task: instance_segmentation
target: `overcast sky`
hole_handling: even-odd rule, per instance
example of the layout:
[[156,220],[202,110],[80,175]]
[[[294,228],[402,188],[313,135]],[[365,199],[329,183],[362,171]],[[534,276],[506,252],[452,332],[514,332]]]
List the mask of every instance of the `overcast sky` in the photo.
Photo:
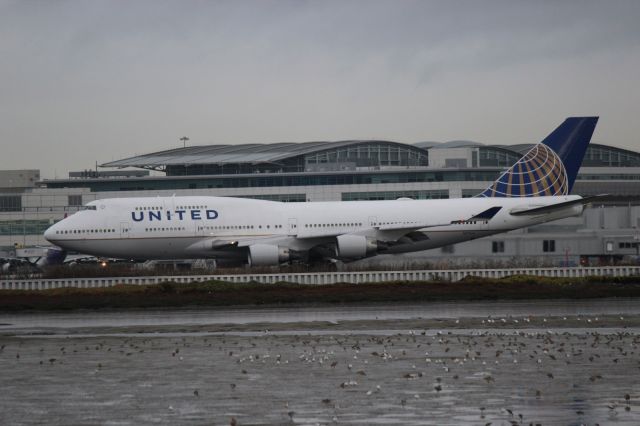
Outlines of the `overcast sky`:
[[192,145],[379,138],[403,142],[465,140],[502,144],[538,142],[567,116],[597,115],[601,116],[593,141],[640,151],[640,1],[242,1],[0,1],[0,169],[41,168],[44,177],[66,177],[68,170],[79,170],[124,157],[180,146],[179,137],[187,135]]

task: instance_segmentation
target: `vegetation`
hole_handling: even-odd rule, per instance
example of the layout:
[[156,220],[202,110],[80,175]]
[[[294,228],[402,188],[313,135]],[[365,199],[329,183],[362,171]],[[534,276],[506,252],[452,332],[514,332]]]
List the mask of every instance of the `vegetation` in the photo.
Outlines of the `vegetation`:
[[103,288],[67,288],[35,291],[13,290],[0,290],[0,311],[32,310],[59,310],[80,309],[209,306],[358,303],[456,300],[531,299],[570,298],[640,297],[640,277],[549,278],[528,276],[513,276],[501,279],[489,279],[472,277],[456,282],[433,281],[429,282],[395,282],[359,284],[303,285],[288,283],[267,284],[253,283],[240,284],[218,281],[184,284],[169,282],[153,285],[119,285]]

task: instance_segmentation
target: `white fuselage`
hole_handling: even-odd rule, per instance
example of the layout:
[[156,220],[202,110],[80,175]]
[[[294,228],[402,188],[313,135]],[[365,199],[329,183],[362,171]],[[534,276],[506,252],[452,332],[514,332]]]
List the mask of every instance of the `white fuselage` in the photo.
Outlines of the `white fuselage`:
[[[340,235],[363,235],[376,240],[393,242],[384,253],[397,253],[429,249],[580,214],[583,208],[579,203],[550,213],[531,216],[512,216],[511,211],[555,204],[581,198],[577,196],[518,198],[477,198],[455,199],[290,203],[224,197],[190,196],[185,197],[125,198],[99,200],[90,203],[82,210],[57,223],[46,231],[44,238],[65,249],[98,256],[134,259],[171,259],[224,257],[252,244],[274,244],[298,251],[308,250],[318,245],[334,242]],[[487,220],[467,220],[480,213],[495,206],[501,207],[496,215]],[[405,236],[411,232],[420,232],[425,238],[409,241]]]

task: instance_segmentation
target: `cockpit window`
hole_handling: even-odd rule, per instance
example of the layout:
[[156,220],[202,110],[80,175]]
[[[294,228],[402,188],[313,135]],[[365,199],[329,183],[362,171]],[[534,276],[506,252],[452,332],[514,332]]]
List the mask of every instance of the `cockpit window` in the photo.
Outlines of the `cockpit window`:
[[95,205],[87,205],[86,206],[82,206],[81,205],[80,210],[95,210],[97,209]]

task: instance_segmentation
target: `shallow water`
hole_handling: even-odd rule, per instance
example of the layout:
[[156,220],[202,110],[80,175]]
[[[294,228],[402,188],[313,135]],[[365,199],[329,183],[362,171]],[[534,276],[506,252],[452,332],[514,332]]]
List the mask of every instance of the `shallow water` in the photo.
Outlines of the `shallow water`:
[[332,322],[351,320],[426,319],[440,318],[445,319],[482,317],[498,317],[603,315],[640,314],[640,300],[630,299],[571,300],[555,300],[515,301],[489,301],[437,302],[414,304],[389,304],[287,307],[245,308],[165,309],[57,312],[45,313],[0,313],[0,332],[8,328],[47,327],[69,328],[82,327],[108,327],[150,325],[154,326],[177,325],[226,324],[283,323],[325,321]]
[[389,424],[415,425],[502,424],[612,424],[631,425],[640,424],[640,355],[640,300],[604,300],[583,302],[563,301],[476,302],[277,309],[171,310],[0,315],[0,341],[0,424],[229,424],[233,416],[239,424]]

